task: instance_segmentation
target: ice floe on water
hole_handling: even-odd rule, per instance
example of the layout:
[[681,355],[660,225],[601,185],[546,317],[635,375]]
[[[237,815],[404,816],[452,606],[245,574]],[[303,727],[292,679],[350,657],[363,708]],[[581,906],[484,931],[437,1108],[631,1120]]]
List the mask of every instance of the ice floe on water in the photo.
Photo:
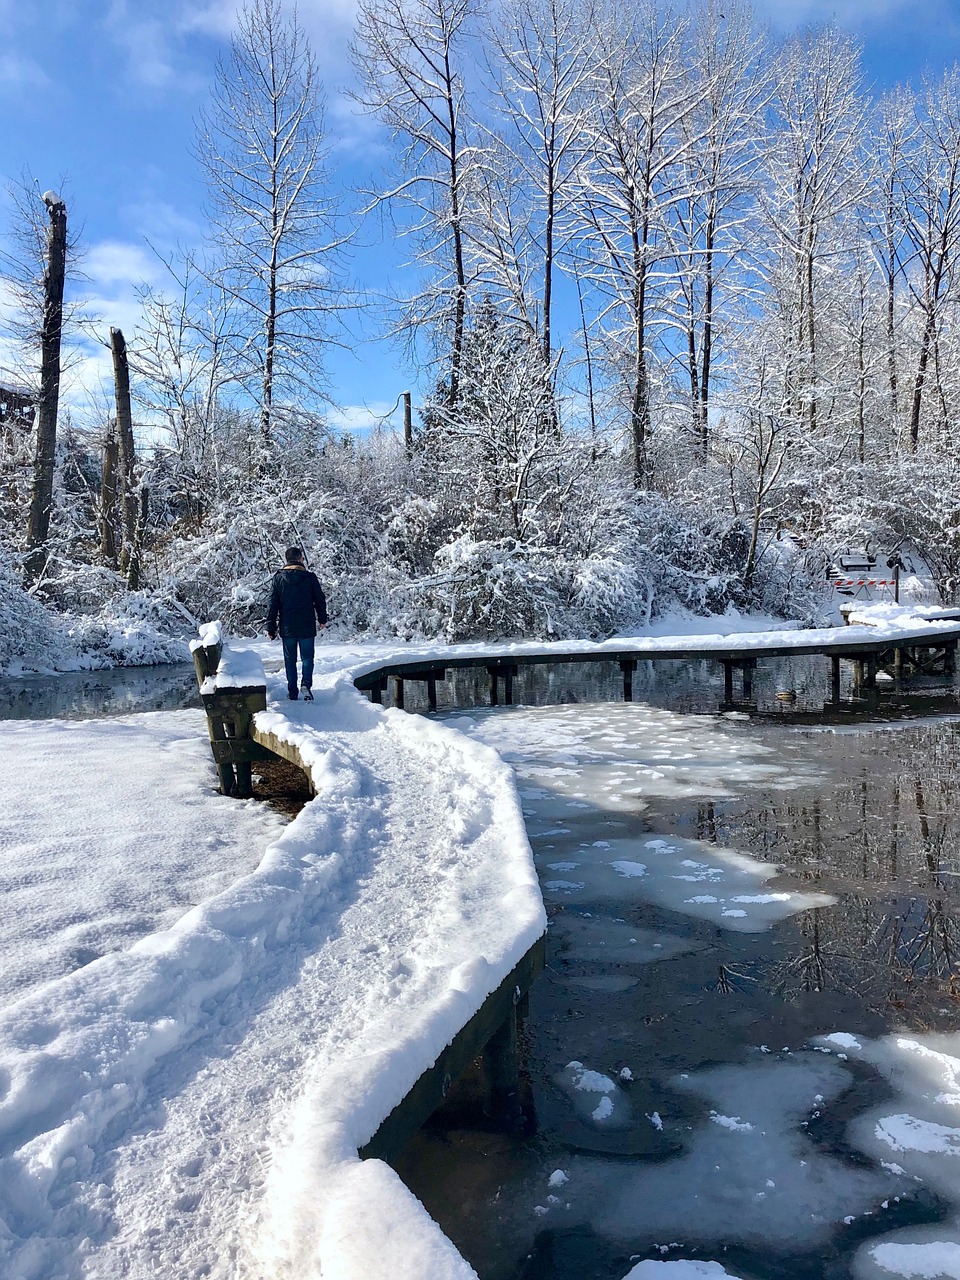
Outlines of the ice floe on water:
[[[622,821],[599,816],[610,812],[636,817],[654,798],[729,797],[750,783],[790,787],[811,779],[810,764],[782,758],[769,747],[707,716],[689,716],[636,704],[626,706],[526,708],[450,717],[455,726],[493,745],[514,767],[520,780],[526,822],[535,847],[546,901],[594,903],[631,900],[650,903],[738,932],[759,932],[799,911],[835,902],[829,894],[765,887],[780,871],[775,865],[713,843],[679,837],[627,838]],[[596,840],[598,822],[609,836]]]
[[668,959],[681,954],[699,950],[702,944],[676,935],[645,929],[607,918],[599,919],[572,911],[568,911],[552,920],[549,927],[552,935],[557,938],[561,955],[565,960],[585,962],[597,961],[612,964],[647,964]]
[[558,1076],[558,1084],[570,1094],[576,1112],[580,1118],[609,1129],[625,1128],[632,1122],[633,1114],[631,1105],[620,1086],[608,1076],[600,1072],[586,1068],[582,1062],[572,1060]]
[[740,932],[759,932],[801,910],[830,905],[836,900],[828,893],[766,888],[767,882],[779,875],[778,867],[737,851],[706,842],[674,836],[633,839],[618,838],[602,841],[580,841],[567,860],[557,860],[558,848],[556,842],[536,858],[543,876],[541,884],[547,901],[575,898],[577,902],[590,903],[637,901],[648,902]]
[[703,1246],[721,1242],[787,1252],[818,1248],[848,1219],[877,1211],[917,1185],[891,1168],[852,1165],[830,1154],[809,1139],[806,1126],[812,1116],[844,1093],[854,1081],[851,1072],[833,1058],[806,1051],[783,1058],[765,1057],[754,1065],[728,1065],[685,1075],[672,1081],[675,1090],[702,1101],[703,1118],[690,1135],[684,1130],[685,1151],[680,1156],[650,1165],[627,1165],[582,1155],[568,1165],[574,1211],[582,1213],[594,1231],[614,1241],[650,1247],[651,1240],[672,1239]]
[[734,1273],[726,1271],[722,1265],[714,1261],[686,1260],[663,1261],[659,1260],[645,1260],[636,1264],[623,1280],[720,1280],[721,1276],[735,1280]]
[[817,1045],[849,1060],[866,1062],[884,1078],[895,1096],[855,1118],[848,1127],[849,1143],[888,1170],[899,1170],[906,1182],[926,1187],[952,1208],[953,1219],[947,1222],[903,1229],[862,1245],[853,1262],[855,1280],[888,1280],[892,1276],[921,1280],[960,1280],[960,1034],[927,1035],[893,1034],[874,1040],[843,1033],[819,1037]]

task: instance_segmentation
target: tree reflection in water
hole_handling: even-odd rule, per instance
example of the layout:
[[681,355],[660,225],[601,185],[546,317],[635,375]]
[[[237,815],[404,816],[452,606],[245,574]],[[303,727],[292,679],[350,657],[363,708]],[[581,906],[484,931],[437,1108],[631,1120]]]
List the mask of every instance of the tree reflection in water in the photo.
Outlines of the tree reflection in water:
[[[692,813],[674,812],[670,817],[679,830],[692,827],[698,839],[736,848],[782,865],[791,879],[837,895],[839,906],[805,911],[794,924],[798,942],[789,957],[769,962],[763,958],[721,967],[717,990],[743,989],[742,983],[759,981],[786,1000],[807,992],[833,992],[856,997],[878,1013],[910,1012],[909,1022],[919,1029],[952,1024],[960,1012],[960,725],[952,720],[886,730],[867,725],[855,732],[796,731],[827,771],[834,785],[750,795],[732,802],[704,801]],[[760,731],[766,739],[785,728]]]

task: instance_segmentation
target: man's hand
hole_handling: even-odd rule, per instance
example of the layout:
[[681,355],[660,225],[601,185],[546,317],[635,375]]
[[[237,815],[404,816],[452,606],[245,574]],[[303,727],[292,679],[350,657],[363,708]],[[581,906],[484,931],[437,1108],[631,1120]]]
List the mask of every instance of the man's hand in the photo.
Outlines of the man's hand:
[[277,638],[277,631],[268,631],[268,636],[271,641]]

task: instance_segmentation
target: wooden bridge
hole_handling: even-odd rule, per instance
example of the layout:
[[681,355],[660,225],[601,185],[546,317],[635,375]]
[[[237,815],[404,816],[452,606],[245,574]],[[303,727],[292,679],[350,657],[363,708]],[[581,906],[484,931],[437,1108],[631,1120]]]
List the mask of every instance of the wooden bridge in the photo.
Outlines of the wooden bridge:
[[487,672],[490,706],[513,704],[513,686],[522,666],[608,662],[620,667],[624,702],[632,702],[634,677],[640,661],[712,661],[724,667],[724,694],[719,710],[756,710],[752,679],[759,659],[802,655],[827,657],[831,664],[830,698],[826,706],[842,706],[842,662],[853,664],[854,702],[859,705],[875,693],[880,671],[901,682],[920,675],[954,675],[960,624],[959,617],[915,627],[891,634],[863,624],[842,628],[741,635],[739,643],[730,637],[678,637],[616,645],[604,644],[490,647],[480,654],[472,646],[452,647],[441,661],[418,658],[390,660],[353,678],[357,688],[367,692],[373,701],[381,703],[392,683],[393,705],[404,708],[406,682],[425,684],[429,709],[437,710],[437,687],[453,669],[480,668]]

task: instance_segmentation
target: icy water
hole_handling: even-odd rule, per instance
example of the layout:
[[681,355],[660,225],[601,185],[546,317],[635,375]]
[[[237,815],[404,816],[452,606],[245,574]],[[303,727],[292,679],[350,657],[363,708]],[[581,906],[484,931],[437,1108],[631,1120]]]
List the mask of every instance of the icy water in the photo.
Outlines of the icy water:
[[397,1168],[485,1280],[622,1280],[639,1259],[703,1258],[746,1280],[960,1276],[960,843],[958,837],[960,718],[812,725],[756,718],[688,714],[653,706],[620,704],[515,708],[450,715],[449,722],[494,746],[514,764],[550,920],[547,971],[535,984],[525,1031],[532,1135],[460,1129],[455,1107],[411,1144]]
[[88,719],[148,711],[181,709],[200,706],[195,673],[191,664],[180,663],[145,667],[114,668],[101,671],[37,675],[15,678],[0,678],[0,719]]

